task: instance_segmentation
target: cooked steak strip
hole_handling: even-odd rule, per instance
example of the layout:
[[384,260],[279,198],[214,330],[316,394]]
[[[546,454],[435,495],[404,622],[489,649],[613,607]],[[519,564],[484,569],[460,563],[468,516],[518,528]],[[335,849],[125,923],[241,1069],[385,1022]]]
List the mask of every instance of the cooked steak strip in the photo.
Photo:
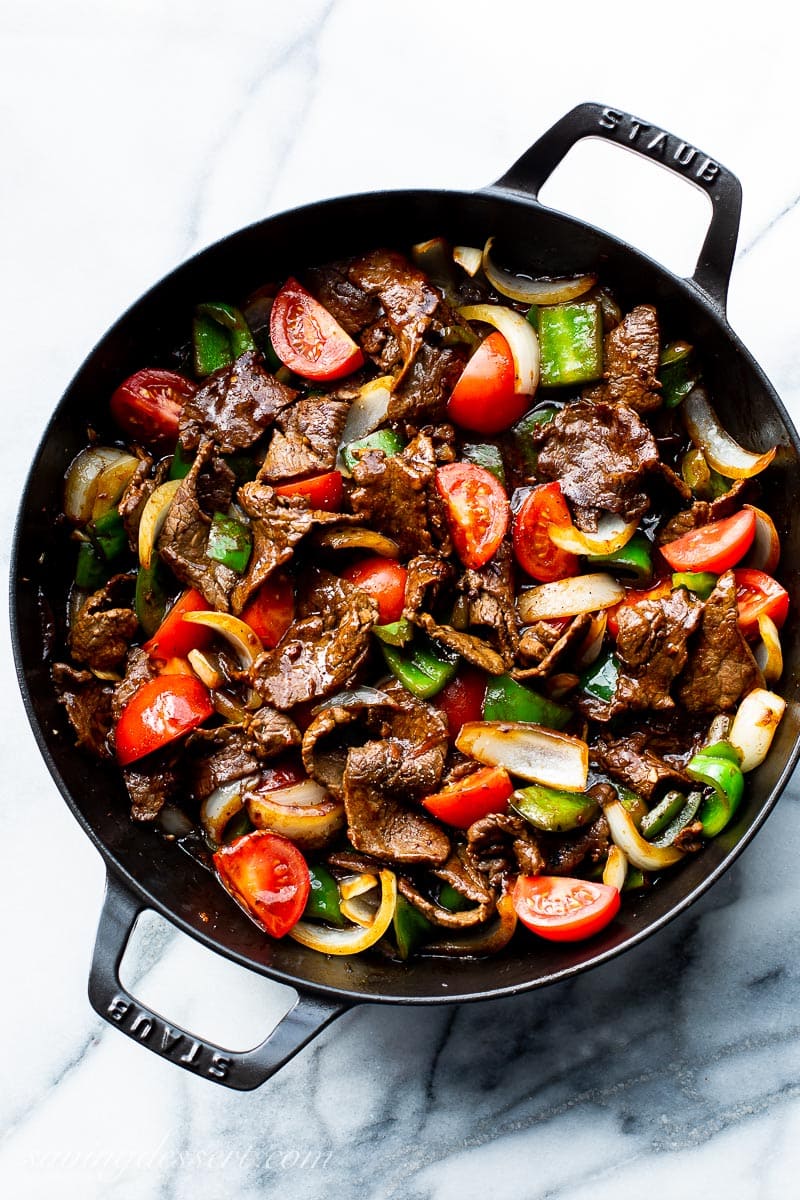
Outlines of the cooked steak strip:
[[517,651],[519,638],[514,588],[514,561],[510,542],[503,541],[490,561],[478,570],[466,569],[457,584],[457,589],[467,598],[467,626],[485,630],[495,648],[506,664],[510,665]]
[[684,668],[689,657],[688,640],[700,624],[704,605],[682,587],[659,599],[642,600],[632,605],[623,605],[618,614],[619,632],[615,646],[620,668],[614,702],[614,709],[675,709],[675,703],[670,690],[673,682]]
[[261,757],[254,739],[244,728],[238,725],[223,725],[210,729],[199,728],[190,733],[185,742],[190,789],[193,796],[202,801],[212,794],[218,787],[256,774],[261,768]]
[[434,444],[429,436],[420,433],[398,454],[387,457],[381,450],[370,450],[362,456],[353,473],[356,488],[350,496],[354,513],[363,516],[369,528],[382,532],[398,543],[401,557],[407,558],[440,550],[447,555],[450,548],[442,502],[435,490],[436,458]]
[[729,491],[710,502],[699,500],[694,502],[689,509],[681,511],[671,518],[658,532],[657,539],[659,545],[666,545],[689,532],[715,521],[731,515],[741,507],[743,493],[749,484],[749,480],[735,480]]
[[392,394],[387,411],[388,420],[429,421],[441,419],[445,416],[446,404],[466,364],[467,356],[463,347],[436,347],[423,342],[416,355],[414,362]]
[[129,651],[126,660],[125,673],[122,679],[113,689],[112,710],[114,722],[118,721],[122,711],[128,702],[143,684],[156,677],[158,673],[147,653],[141,646],[132,646]]
[[248,351],[237,359],[232,365],[214,373],[185,404],[180,417],[180,441],[186,451],[195,449],[204,438],[210,438],[223,453],[231,453],[251,447],[272,424],[278,414],[295,400],[297,393],[279,381],[266,370],[259,352]]
[[122,773],[131,801],[131,816],[134,820],[143,821],[153,820],[161,810],[163,806],[177,795],[181,789],[181,776],[176,766],[174,746],[152,754],[130,766],[123,769]]
[[348,401],[327,397],[320,396],[297,401],[279,417],[263,464],[258,475],[259,481],[276,482],[331,471],[335,466],[338,448],[349,408]]
[[521,681],[536,678],[545,678],[553,672],[564,655],[573,647],[577,647],[586,636],[592,621],[592,613],[583,613],[574,617],[564,631],[549,647],[543,643],[543,638],[552,638],[553,632],[552,627],[547,628],[547,622],[539,622],[523,631],[519,645],[519,657],[524,658],[540,658],[534,666],[514,669],[511,673],[514,679]]
[[583,390],[583,397],[588,400],[621,403],[638,412],[649,412],[662,406],[661,386],[657,378],[660,353],[660,333],[656,309],[650,305],[639,305],[626,315],[622,321],[604,337],[603,358],[603,382]]
[[131,597],[132,579],[127,575],[116,575],[86,600],[76,616],[69,633],[69,643],[71,655],[76,662],[87,664],[91,670],[106,672],[114,671],[126,656],[129,646],[139,627],[139,622],[133,609],[122,601]]
[[481,819],[471,825],[467,832],[467,844],[466,859],[471,869],[483,875],[495,893],[502,890],[511,877],[520,873],[528,875],[540,874],[544,868],[545,862],[539,847],[538,837],[529,825],[520,817],[510,814],[495,813]]
[[113,689],[111,685],[98,679],[88,670],[77,670],[69,664],[55,663],[52,667],[51,674],[59,702],[64,706],[68,719],[76,735],[76,746],[87,750],[103,760],[113,758],[112,740],[113,718],[111,704]]
[[306,277],[308,289],[350,335],[356,337],[367,327],[378,319],[380,312],[380,302],[376,294],[369,294],[348,277],[349,262],[338,262],[308,270]]
[[400,377],[405,374],[415,358],[434,315],[444,303],[441,295],[424,274],[396,251],[378,249],[352,261],[347,272],[349,281],[368,295],[376,296],[381,303],[389,328],[399,347],[401,359]]
[[493,897],[473,908],[452,911],[441,906],[422,894],[412,881],[401,875],[398,879],[398,889],[401,895],[412,904],[434,925],[452,929],[470,928],[487,920],[494,912],[495,902]]
[[[546,860],[546,873],[556,875],[572,875],[587,856],[593,863],[601,862],[606,858],[611,841],[609,827],[605,817],[601,812],[591,824],[571,837],[543,837],[542,847]],[[609,786],[600,784],[600,788]]]
[[739,627],[736,584],[732,570],[721,575],[714,590],[705,603],[699,637],[683,673],[678,682],[677,695],[680,703],[690,712],[720,713],[731,710],[741,698],[754,688],[764,686],[763,676]]
[[628,736],[616,738],[603,733],[590,748],[590,760],[599,769],[638,793],[645,800],[650,802],[657,791],[664,790],[664,785],[670,786],[685,787],[688,781],[682,771],[672,766],[648,748],[648,736],[646,731],[639,731]]

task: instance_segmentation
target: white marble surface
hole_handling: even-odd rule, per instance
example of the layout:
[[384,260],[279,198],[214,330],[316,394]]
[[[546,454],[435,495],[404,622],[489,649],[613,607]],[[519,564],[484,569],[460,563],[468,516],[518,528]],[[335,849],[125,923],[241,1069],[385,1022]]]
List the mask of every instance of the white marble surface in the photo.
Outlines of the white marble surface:
[[[19,700],[4,631],[3,809],[0,1178],[6,1196],[103,1198],[257,1196],[402,1198],[420,1200],[724,1197],[776,1200],[796,1194],[800,1151],[800,1016],[797,1008],[800,815],[796,782],[751,848],[713,893],[652,942],[578,982],[514,1000],[435,1011],[361,1007],[340,1020],[256,1094],[234,1095],[178,1070],[105,1027],[87,1005],[85,981],[104,880],[101,862],[60,799],[38,755]],[[0,89],[3,117],[0,326],[3,330],[0,487],[3,565],[25,469],[54,402],[93,343],[126,305],[182,258],[234,228],[299,202],[344,192],[415,184],[472,188],[496,178],[545,127],[580,99],[599,99],[641,114],[707,149],[741,175],[745,194],[743,225],[730,302],[730,319],[795,413],[800,413],[797,289],[787,277],[800,251],[800,175],[796,147],[796,47],[782,6],[767,0],[740,18],[736,7],[677,1],[666,7],[495,1],[492,5],[411,0],[390,6],[364,0],[242,1],[226,6],[199,0],[32,0],[0,8]],[[288,992],[217,959],[153,917],[128,959],[127,976],[142,997],[217,1040],[252,1043],[288,1003]],[[552,184],[550,198],[626,235],[679,269],[689,269],[702,226],[694,192],[609,149],[600,181],[575,162]]]

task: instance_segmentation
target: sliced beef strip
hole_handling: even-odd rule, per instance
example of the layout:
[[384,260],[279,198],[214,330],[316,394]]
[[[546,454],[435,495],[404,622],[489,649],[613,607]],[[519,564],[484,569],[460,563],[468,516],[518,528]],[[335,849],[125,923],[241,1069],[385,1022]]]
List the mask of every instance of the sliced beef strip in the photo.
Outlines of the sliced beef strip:
[[125,673],[122,679],[113,689],[112,710],[114,722],[118,721],[122,711],[128,702],[143,684],[156,677],[158,673],[145,650],[140,646],[134,646],[129,650],[126,661]]
[[385,534],[397,542],[402,559],[438,551],[446,555],[450,548],[443,505],[435,489],[436,456],[434,444],[429,436],[419,433],[400,453],[387,457],[381,450],[372,450],[365,453],[355,467],[353,474],[356,487],[350,496],[354,513],[363,516],[368,527]]
[[453,570],[447,560],[436,554],[421,554],[408,561],[405,594],[404,617],[413,622],[423,609],[430,609],[434,607],[441,588],[453,578]]
[[749,480],[735,480],[729,491],[710,502],[699,500],[694,502],[690,508],[677,513],[658,531],[657,539],[658,545],[666,545],[687,533],[715,521],[731,515],[741,506],[743,495],[749,484]]
[[420,347],[413,363],[398,386],[393,392],[388,405],[387,416],[389,420],[429,421],[440,419],[445,415],[447,402],[466,364],[467,356],[463,347],[438,347],[423,343]]
[[350,335],[356,337],[367,327],[378,319],[380,312],[380,302],[377,295],[368,293],[348,277],[349,262],[338,262],[308,270],[306,277],[308,289]]
[[477,904],[487,904],[493,897],[493,893],[482,874],[473,865],[468,857],[466,843],[459,843],[444,864],[433,869],[432,873],[438,878],[447,883],[467,899]]
[[473,634],[456,630],[448,625],[439,625],[429,613],[418,613],[415,618],[415,623],[431,637],[462,657],[470,664],[492,675],[502,675],[508,668],[513,660],[505,658],[479,637]]
[[169,470],[169,460],[163,459],[153,471],[153,458],[141,451],[140,461],[126,487],[118,504],[118,510],[126,532],[130,549],[136,553],[138,546],[138,531],[142,512],[147,501],[152,493],[167,477]]
[[200,801],[204,800],[220,786],[257,774],[261,768],[261,757],[253,737],[240,725],[224,725],[211,729],[195,729],[186,740],[185,747],[188,763],[188,778],[191,794]]
[[739,627],[735,577],[731,570],[721,575],[714,590],[705,602],[699,636],[691,652],[687,666],[678,681],[677,696],[680,704],[691,713],[719,713],[731,710],[741,698],[754,688],[764,686],[763,676]]
[[379,248],[353,261],[348,268],[348,279],[362,291],[379,299],[391,331],[399,345],[402,358],[401,375],[411,366],[434,315],[444,304],[441,294],[430,282],[425,274],[397,252]]
[[223,453],[231,453],[251,447],[272,424],[278,414],[296,400],[297,392],[281,383],[265,369],[260,353],[248,350],[230,366],[214,373],[184,406],[180,418],[180,439],[185,450],[194,450],[204,438],[210,438]]
[[457,583],[458,589],[467,600],[467,626],[485,630],[495,648],[507,664],[511,664],[517,651],[519,638],[514,588],[514,565],[511,544],[504,540],[491,560],[482,569],[466,569]]
[[339,444],[350,404],[345,400],[319,396],[297,401],[279,417],[263,464],[258,475],[259,481],[276,482],[330,471],[334,468]]
[[671,694],[671,685],[686,665],[689,655],[687,641],[700,624],[704,605],[682,587],[659,599],[642,600],[635,604],[623,606],[619,612],[616,651],[620,666],[615,698],[616,709],[674,709],[675,702]]
[[521,818],[510,813],[494,813],[473,823],[467,831],[467,843],[466,858],[471,869],[483,875],[495,893],[502,890],[513,876],[519,874],[534,875],[542,873],[545,862],[540,850],[538,837],[528,824]]
[[639,794],[646,801],[651,801],[655,793],[670,786],[685,787],[688,781],[684,773],[664,760],[648,748],[648,733],[641,730],[628,736],[615,737],[605,734],[600,735],[590,749],[590,760],[594,766]]
[[444,908],[424,895],[414,883],[406,877],[400,876],[398,880],[398,890],[403,897],[416,908],[434,925],[451,929],[463,929],[473,927],[486,921],[492,914],[495,908],[494,897],[471,908],[454,911]]
[[549,874],[571,876],[587,857],[594,863],[601,862],[606,858],[611,841],[608,822],[601,812],[586,828],[569,837],[543,837],[542,848],[546,861],[545,871]]
[[130,576],[122,574],[115,576],[87,599],[77,614],[69,633],[70,652],[76,662],[87,664],[92,671],[113,672],[126,656],[131,642],[138,629],[138,620],[130,604],[133,582]]
[[627,521],[637,520],[650,508],[650,498],[645,488],[648,475],[659,468],[659,452],[654,438],[635,412],[623,404],[593,403],[581,400],[561,408],[552,421],[532,433],[533,441],[541,446],[538,461],[538,475],[542,480],[560,480],[562,491],[573,506],[576,523],[587,530],[596,529],[598,518],[604,511],[619,514]]
[[531,658],[538,659],[535,665],[517,668],[511,672],[513,678],[519,681],[536,678],[545,678],[551,675],[562,659],[572,648],[577,647],[587,636],[592,620],[592,614],[584,613],[573,617],[564,632],[548,645],[544,639],[550,640],[554,636],[552,626],[547,627],[547,622],[541,622],[524,630],[519,643],[519,654],[521,658]]
[[177,767],[175,751],[171,748],[149,755],[132,766],[124,768],[122,773],[131,801],[131,817],[138,821],[154,820],[165,804],[177,796],[181,789],[182,777]]
[[624,404],[638,412],[649,412],[662,406],[661,386],[657,378],[660,353],[660,332],[656,309],[650,305],[639,305],[626,315],[622,321],[604,337],[604,360],[603,382],[583,390],[583,397],[588,400]]
[[77,670],[69,664],[54,663],[51,672],[58,700],[64,707],[70,723],[76,735],[76,745],[87,750],[101,759],[113,758],[111,739],[113,720],[111,704],[113,689],[111,685],[97,679],[89,670]]
[[330,704],[317,713],[304,732],[302,739],[302,758],[307,773],[337,796],[342,796],[344,771],[349,750],[353,744],[361,744],[375,737],[389,736],[391,728],[387,721],[393,711],[399,710],[400,704],[385,693],[376,691],[374,697],[360,702],[350,702],[346,705]]
[[326,696],[347,685],[357,672],[370,648],[369,634],[378,617],[378,607],[374,600],[355,586],[322,570],[313,570],[307,584],[298,588],[301,599],[299,614],[276,649],[266,651],[256,659],[251,672],[254,689],[270,704],[281,711],[297,704]]
[[182,481],[168,512],[157,543],[160,556],[182,583],[197,590],[215,610],[229,611],[230,595],[240,577],[230,568],[209,558],[206,551],[213,513],[228,509],[235,481],[234,476],[222,459],[216,457],[213,443],[207,439],[201,446],[189,472]]
[[262,758],[270,758],[292,747],[299,746],[301,742],[301,733],[296,724],[285,714],[264,706],[246,719],[244,725],[247,732],[255,741],[255,753]]

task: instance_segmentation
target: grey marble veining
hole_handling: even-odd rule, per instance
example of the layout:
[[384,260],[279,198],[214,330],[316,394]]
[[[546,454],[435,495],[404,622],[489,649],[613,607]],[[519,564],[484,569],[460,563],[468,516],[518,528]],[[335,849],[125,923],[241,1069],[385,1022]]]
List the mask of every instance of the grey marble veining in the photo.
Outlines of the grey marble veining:
[[[174,1068],[108,1029],[90,1010],[84,989],[104,881],[101,862],[57,795],[36,750],[19,701],[4,630],[4,785],[2,1056],[0,1182],[12,1197],[218,1199],[363,1197],[367,1200],[612,1200],[711,1197],[781,1200],[796,1194],[800,1151],[800,1012],[798,1006],[800,791],[796,776],[770,820],[733,869],[693,909],[629,954],[576,980],[514,999],[433,1010],[363,1005],[339,1019],[259,1092],[234,1095]],[[3,565],[25,468],[55,401],[93,343],[124,307],[181,259],[235,228],[291,205],[352,191],[415,185],[472,188],[495,178],[560,114],[587,97],[621,105],[693,139],[740,174],[745,194],[742,231],[730,296],[730,321],[773,380],[791,411],[800,414],[800,357],[793,269],[800,244],[800,173],[794,151],[794,47],[780,6],[770,0],[745,19],[678,0],[668,10],[609,11],[581,0],[566,8],[500,0],[493,4],[380,6],[361,0],[301,0],[289,6],[244,0],[225,10],[204,0],[33,1],[0,10],[0,96],[5,146],[0,229],[0,326],[5,331],[0,478]],[[239,970],[153,919],[143,922],[124,966],[134,992],[203,1035],[240,1046],[257,1041],[291,1003],[291,991]],[[566,174],[590,199],[599,225],[645,213],[666,251],[700,243],[698,231],[684,210],[626,170],[624,187],[601,188]]]

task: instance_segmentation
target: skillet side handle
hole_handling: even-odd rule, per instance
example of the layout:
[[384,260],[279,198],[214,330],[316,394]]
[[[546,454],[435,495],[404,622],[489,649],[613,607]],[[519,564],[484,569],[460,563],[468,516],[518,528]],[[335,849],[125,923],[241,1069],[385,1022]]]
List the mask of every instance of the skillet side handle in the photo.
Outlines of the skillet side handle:
[[493,186],[536,198],[544,183],[574,145],[586,137],[605,138],[639,155],[652,159],[706,193],[712,203],[712,217],[698,259],[692,279],[724,317],[740,221],[742,194],[739,179],[719,163],[693,145],[658,127],[621,110],[590,101],[577,106],[552,126]]
[[251,1090],[261,1085],[348,1007],[299,992],[297,1002],[262,1043],[246,1051],[231,1051],[201,1039],[168,1021],[133,997],[120,982],[119,967],[136,919],[146,907],[113,875],[109,873],[89,977],[89,999],[96,1012],[111,1025],[169,1061],[197,1075],[236,1090]]

